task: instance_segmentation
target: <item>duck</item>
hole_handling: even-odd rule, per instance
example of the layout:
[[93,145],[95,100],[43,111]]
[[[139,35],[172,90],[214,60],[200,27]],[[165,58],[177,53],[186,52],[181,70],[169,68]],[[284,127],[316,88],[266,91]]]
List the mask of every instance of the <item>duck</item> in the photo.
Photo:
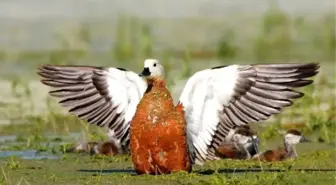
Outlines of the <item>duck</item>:
[[272,115],[280,113],[283,108],[292,105],[294,99],[300,98],[305,94],[294,89],[306,86],[314,82],[309,78],[317,75],[319,63],[257,64],[237,64],[218,66],[197,71],[188,78],[178,100],[176,106],[165,82],[165,75],[163,66],[158,59],[151,58],[144,61],[144,68],[140,74],[120,67],[107,67],[76,65],[61,65],[43,64],[38,67],[37,73],[41,78],[41,82],[51,88],[49,95],[58,99],[58,103],[80,119],[86,120],[88,123],[109,129],[115,133],[117,139],[117,143],[129,149],[133,166],[138,175],[147,174],[157,175],[166,174],[182,171],[191,172],[194,165],[202,165],[207,161],[216,159],[215,151],[224,140],[232,126],[253,123],[268,119]]
[[80,153],[89,152],[91,149],[92,148],[97,144],[99,143],[95,142],[78,142],[76,145],[66,149],[65,152],[66,153]]
[[[257,134],[253,131],[249,125],[234,125],[230,130],[224,141],[228,142],[232,141],[230,142],[236,143],[236,146],[240,145],[243,146],[244,150],[248,152],[251,156],[255,155],[258,151],[260,140]],[[242,136],[248,137],[248,139],[247,139],[243,137],[242,138],[241,140],[240,137],[236,137],[236,139],[235,140],[233,136],[232,138],[232,133],[239,134]]]
[[107,141],[99,142],[92,141],[88,142],[82,142],[78,143],[75,147],[72,147],[66,150],[67,153],[88,153],[91,155],[95,155],[114,156],[120,154],[126,154],[127,152],[122,148],[119,147],[121,146],[116,145],[116,143],[112,141]]
[[251,129],[248,125],[238,125],[240,126],[235,126],[230,129],[229,133],[222,144],[216,149],[216,156],[218,156],[218,159],[226,158],[237,159],[249,159],[253,156],[258,153],[259,139],[259,138]]
[[296,129],[289,129],[284,136],[283,141],[284,141],[284,145],[283,147],[279,147],[275,149],[271,150],[267,150],[262,153],[256,155],[252,157],[252,159],[256,159],[267,162],[279,161],[283,161],[289,159],[293,159],[299,156],[296,152],[295,148],[294,148],[296,144],[301,143],[303,143],[312,142],[304,136],[301,132]]
[[96,143],[89,149],[90,155],[99,155],[110,156],[114,156],[118,154],[123,154],[123,151],[122,153],[113,142],[106,141],[101,143]]

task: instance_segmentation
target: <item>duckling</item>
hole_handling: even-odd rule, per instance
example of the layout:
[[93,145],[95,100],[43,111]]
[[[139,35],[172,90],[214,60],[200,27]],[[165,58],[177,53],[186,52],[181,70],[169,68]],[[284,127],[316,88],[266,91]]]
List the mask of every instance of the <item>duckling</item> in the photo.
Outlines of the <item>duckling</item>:
[[243,126],[234,127],[235,131],[235,135],[231,138],[232,141],[240,151],[242,151],[247,155],[243,158],[249,159],[249,158],[257,153],[258,153],[259,141],[259,139],[255,132],[247,125],[243,125]]
[[113,156],[117,154],[122,154],[129,153],[129,147],[126,146],[121,144],[117,138],[115,132],[109,129],[105,130],[107,131],[108,140],[99,143],[97,142],[80,142],[74,147],[67,149],[66,152],[86,153],[90,153],[90,155],[102,155]]
[[127,153],[125,149],[119,145],[115,144],[117,143],[113,141],[115,140],[108,140],[110,141],[99,142],[101,143],[95,142],[88,142],[80,143],[76,146],[67,150],[67,152],[86,153],[90,153],[90,155],[99,155],[114,156],[114,155]]
[[295,129],[291,129],[286,132],[286,133],[284,137],[284,147],[280,147],[276,149],[272,150],[268,150],[262,153],[256,155],[251,158],[254,159],[259,159],[259,157],[261,161],[282,161],[288,159],[293,159],[297,157],[298,156],[294,148],[296,144],[301,143],[307,142],[311,142],[311,141],[303,136],[302,133]]
[[107,142],[98,143],[93,146],[90,150],[90,155],[100,155],[113,156],[118,154],[121,153],[117,147],[114,143],[110,141],[105,141]]
[[216,159],[223,158],[246,159],[250,158],[258,152],[259,139],[257,135],[253,132],[252,131],[248,125],[238,125],[240,126],[235,126],[231,128],[225,140],[218,148],[216,152],[216,154],[218,158]]
[[98,145],[98,142],[79,142],[76,146],[66,149],[65,153],[85,153],[90,152],[91,149],[95,147],[94,146]]

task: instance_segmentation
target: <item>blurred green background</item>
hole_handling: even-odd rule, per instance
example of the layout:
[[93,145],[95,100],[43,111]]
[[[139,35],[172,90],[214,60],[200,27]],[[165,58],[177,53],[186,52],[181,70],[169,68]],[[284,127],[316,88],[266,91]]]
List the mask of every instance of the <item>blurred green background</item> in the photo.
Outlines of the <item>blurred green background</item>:
[[[0,156],[7,156],[6,151],[21,151],[32,150],[60,154],[68,143],[75,143],[83,138],[87,140],[106,140],[105,130],[89,124],[68,114],[66,110],[59,106],[56,100],[48,96],[48,88],[41,84],[35,70],[41,64],[71,64],[122,67],[139,73],[142,69],[144,59],[151,57],[159,59],[165,65],[167,82],[175,101],[178,99],[188,77],[199,70],[220,65],[258,63],[319,62],[321,67],[320,72],[314,79],[314,84],[301,89],[306,95],[289,108],[285,108],[282,113],[253,126],[258,131],[262,144],[262,149],[281,146],[279,130],[297,127],[313,141],[312,145],[299,147],[299,151],[310,152],[304,164],[311,166],[311,159],[315,160],[314,165],[324,160],[328,167],[335,168],[335,95],[335,2],[331,0],[256,0],[252,1],[242,0],[197,0],[170,1],[156,0],[125,0],[121,1],[111,0],[64,0],[52,1],[30,0],[0,0]],[[37,161],[24,162],[11,158],[4,162],[11,171],[7,174],[2,167],[3,172],[0,182],[13,182],[6,177],[11,176],[23,179],[27,171],[14,171],[26,165],[35,165]],[[90,182],[91,177],[84,174],[84,179],[77,179],[74,169],[68,169],[72,179]],[[61,179],[64,174],[56,175],[51,170],[48,178],[43,179],[49,183],[49,179]],[[125,164],[117,158],[114,162],[126,168],[131,168],[130,160]],[[269,182],[283,181],[283,177],[273,176]],[[94,158],[91,162],[76,165],[97,165]],[[28,178],[28,182],[36,182],[36,174]],[[53,168],[54,162],[49,162],[43,168]],[[63,173],[64,165],[59,165],[57,173]],[[216,176],[210,182],[222,182]],[[66,155],[62,155],[63,162],[68,163]],[[290,184],[292,179],[289,175],[286,183]],[[302,176],[302,182],[306,180],[306,176]],[[72,156],[79,162],[78,156]],[[145,185],[148,179],[142,179]],[[120,180],[119,176],[112,177]]]
[[252,2],[242,0],[236,1],[203,1],[195,2],[191,1],[173,2],[144,0],[140,1],[129,0],[120,2],[116,1],[58,1],[44,2],[36,0],[26,1],[17,0],[13,1],[0,1],[0,60],[1,64],[0,73],[2,90],[0,94],[0,123],[6,124],[16,122],[23,122],[25,115],[49,114],[47,90],[38,80],[36,69],[39,64],[74,64],[122,67],[139,72],[145,58],[153,57],[161,60],[167,71],[167,82],[175,99],[178,98],[187,78],[196,71],[218,65],[238,63],[311,62],[321,62],[321,75],[316,77],[318,83],[322,78],[322,83],[327,83],[327,95],[317,96],[321,98],[325,98],[331,110],[336,106],[329,104],[335,99],[334,85],[335,77],[335,19],[334,2],[326,0],[320,1],[260,0]]

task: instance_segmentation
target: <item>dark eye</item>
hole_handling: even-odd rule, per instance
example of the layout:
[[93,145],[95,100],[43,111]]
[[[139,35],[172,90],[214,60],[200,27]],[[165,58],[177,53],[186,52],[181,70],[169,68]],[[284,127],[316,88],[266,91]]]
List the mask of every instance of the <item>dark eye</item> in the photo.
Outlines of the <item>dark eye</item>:
[[156,67],[156,63],[154,63],[153,66]]

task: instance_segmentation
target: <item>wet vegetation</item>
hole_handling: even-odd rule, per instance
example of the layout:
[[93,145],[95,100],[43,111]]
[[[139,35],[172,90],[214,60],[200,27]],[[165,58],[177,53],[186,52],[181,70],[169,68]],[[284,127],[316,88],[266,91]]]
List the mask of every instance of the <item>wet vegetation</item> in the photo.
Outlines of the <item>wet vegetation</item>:
[[[290,16],[277,7],[273,7],[260,18],[251,20],[246,17],[245,24],[230,24],[235,20],[221,19],[179,19],[175,20],[159,19],[144,19],[128,16],[120,16],[115,27],[109,27],[109,23],[75,24],[66,32],[54,33],[60,49],[35,51],[0,51],[2,88],[0,103],[0,184],[150,184],[258,184],[335,184],[335,165],[336,161],[335,140],[336,135],[335,122],[335,13],[328,13],[315,19],[309,19],[302,16]],[[200,69],[234,63],[301,62],[320,62],[321,67],[320,72],[315,78],[314,84],[301,89],[305,94],[304,98],[297,100],[294,105],[267,121],[251,125],[258,131],[262,143],[261,150],[282,146],[281,130],[296,127],[314,142],[297,146],[299,158],[283,162],[269,163],[260,163],[256,161],[221,160],[207,163],[203,166],[196,166],[191,174],[181,173],[158,176],[135,176],[129,156],[106,157],[64,153],[65,149],[79,141],[87,140],[102,141],[106,139],[105,130],[89,124],[70,115],[58,105],[56,101],[47,95],[47,89],[38,82],[34,71],[38,65],[43,63],[58,64],[81,64],[123,67],[136,71],[140,71],[144,58],[153,57],[160,59],[165,65],[168,84],[176,100],[183,87],[185,79]],[[94,50],[95,40],[113,40],[112,46],[105,50]],[[161,29],[170,28],[163,33]]]

